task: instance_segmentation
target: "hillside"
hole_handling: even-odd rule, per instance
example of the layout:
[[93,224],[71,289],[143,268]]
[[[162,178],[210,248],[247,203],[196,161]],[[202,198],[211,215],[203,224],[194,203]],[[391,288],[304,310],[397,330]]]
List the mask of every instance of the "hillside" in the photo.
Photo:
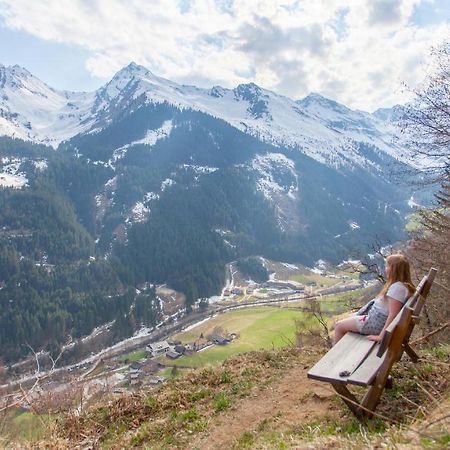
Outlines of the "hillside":
[[439,350],[425,352],[423,360],[417,366],[405,360],[394,369],[395,387],[385,393],[377,411],[378,417],[362,428],[329,387],[306,379],[306,371],[320,356],[322,351],[311,347],[253,352],[230,359],[218,368],[203,368],[177,378],[156,390],[143,391],[102,402],[78,416],[67,416],[55,426],[48,428],[46,436],[39,445],[46,448],[131,448],[174,449],[197,448],[206,449],[341,448],[374,448],[395,446],[399,448],[443,448],[449,443],[448,426],[449,386],[448,347],[441,346]]

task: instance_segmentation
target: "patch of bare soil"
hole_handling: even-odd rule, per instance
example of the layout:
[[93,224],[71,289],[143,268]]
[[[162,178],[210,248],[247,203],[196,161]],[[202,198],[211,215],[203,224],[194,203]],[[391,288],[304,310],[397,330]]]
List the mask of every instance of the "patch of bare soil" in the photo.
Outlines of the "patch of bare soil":
[[331,400],[334,394],[326,385],[309,380],[306,376],[307,369],[302,367],[296,367],[288,370],[284,376],[275,383],[270,385],[265,389],[237,402],[234,407],[213,420],[207,431],[198,436],[192,443],[190,448],[198,448],[203,450],[224,449],[230,448],[244,432],[257,431],[262,424],[276,420],[276,426],[278,431],[300,423],[306,423],[317,419],[337,417],[341,409]]

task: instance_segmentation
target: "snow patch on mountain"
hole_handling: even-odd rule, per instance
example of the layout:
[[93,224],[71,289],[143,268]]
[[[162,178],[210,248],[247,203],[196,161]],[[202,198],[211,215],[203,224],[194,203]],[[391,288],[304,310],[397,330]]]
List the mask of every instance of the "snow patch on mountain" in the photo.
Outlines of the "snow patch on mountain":
[[161,191],[163,191],[167,188],[176,183],[173,179],[168,178],[164,180],[161,185]]
[[7,187],[12,188],[19,189],[27,185],[28,180],[27,179],[25,174],[24,173],[20,173],[12,174],[5,172],[1,171],[3,172],[0,172],[0,186],[3,187]]
[[46,160],[39,160],[37,161],[33,161],[33,164],[37,170],[41,172],[45,170],[48,166],[48,164]]
[[160,195],[153,192],[147,192],[144,197],[144,203],[147,203],[153,200],[158,200]]
[[204,166],[189,164],[183,164],[179,166],[184,169],[190,169],[194,171],[195,173],[200,174],[208,174],[216,172],[216,171],[220,169],[216,167]]
[[142,138],[138,140],[132,142],[114,150],[112,159],[109,161],[109,165],[113,166],[116,162],[124,157],[130,147],[137,145],[144,145],[151,146],[155,145],[158,140],[163,139],[169,136],[173,128],[173,124],[171,120],[166,120],[160,128],[152,130],[147,130],[146,135]]
[[131,210],[131,214],[126,220],[127,223],[131,221],[132,222],[144,222],[147,218],[151,210],[142,203],[140,201],[135,204]]
[[0,186],[4,187],[8,187],[18,189],[27,186],[28,181],[27,177],[25,173],[20,171],[20,167],[23,161],[22,159],[18,158],[3,157],[0,161],[2,166],[0,169]]
[[257,182],[257,189],[262,192],[266,199],[270,200],[274,200],[274,194],[284,194],[288,196],[292,199],[296,198],[295,194],[298,190],[298,177],[295,170],[295,163],[283,154],[279,153],[269,153],[265,155],[257,155],[252,161],[252,166],[258,173],[260,177]]

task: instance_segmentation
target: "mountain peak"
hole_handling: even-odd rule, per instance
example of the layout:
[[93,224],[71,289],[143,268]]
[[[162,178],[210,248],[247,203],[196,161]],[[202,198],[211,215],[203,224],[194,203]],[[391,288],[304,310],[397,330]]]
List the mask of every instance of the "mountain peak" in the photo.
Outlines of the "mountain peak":
[[373,112],[373,115],[379,119],[388,122],[397,122],[403,118],[405,111],[405,107],[401,105],[395,105],[392,107],[380,108]]
[[24,78],[33,77],[33,75],[26,69],[21,66],[18,65],[6,66],[0,63],[0,73],[6,73],[12,78]]
[[50,87],[23,67],[18,65],[6,66],[0,64],[0,88],[4,90],[7,86],[12,89],[18,89],[22,88],[32,90],[30,91],[43,90],[47,90],[54,91]]
[[127,78],[134,77],[138,78],[143,77],[149,78],[150,77],[154,77],[154,74],[147,68],[132,61],[128,65],[124,67],[120,70],[114,75],[113,79],[122,78]]
[[344,105],[315,92],[312,92],[304,98],[295,102],[304,107],[309,107],[315,105],[319,105],[328,109],[332,109],[336,111],[343,112],[347,112],[351,110]]
[[239,97],[248,101],[254,101],[260,96],[261,92],[261,88],[257,85],[255,83],[251,82],[252,83],[243,84],[239,84],[235,89],[235,94]]

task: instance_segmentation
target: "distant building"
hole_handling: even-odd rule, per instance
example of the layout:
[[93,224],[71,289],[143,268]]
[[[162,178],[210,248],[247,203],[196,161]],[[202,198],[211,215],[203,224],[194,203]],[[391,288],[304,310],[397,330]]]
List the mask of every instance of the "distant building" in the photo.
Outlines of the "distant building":
[[164,354],[170,351],[170,347],[167,341],[162,341],[158,342],[152,343],[147,346],[147,350],[150,354],[152,356],[156,356]]
[[130,385],[133,386],[137,385],[141,383],[141,374],[138,372],[134,373],[130,373],[129,376],[130,381]]
[[288,289],[296,291],[303,291],[304,289],[304,285],[300,283],[291,280],[287,281],[277,280],[269,280],[263,284],[264,287],[271,288],[284,289]]
[[140,383],[143,375],[141,371],[141,369],[142,365],[138,362],[134,362],[128,367],[130,367],[129,374],[129,381],[131,386],[134,386]]
[[170,350],[165,353],[165,354],[167,358],[172,359],[176,359],[183,355],[182,354],[177,352],[173,350]]
[[131,371],[137,371],[141,369],[142,365],[142,364],[136,361],[135,361],[131,363],[130,366],[129,365]]
[[174,347],[174,351],[181,354],[185,354],[183,353],[186,351],[186,347],[180,343],[181,344],[176,344]]
[[210,338],[213,343],[219,345],[225,345],[229,343],[230,341],[230,339],[224,337],[218,334],[212,334]]

